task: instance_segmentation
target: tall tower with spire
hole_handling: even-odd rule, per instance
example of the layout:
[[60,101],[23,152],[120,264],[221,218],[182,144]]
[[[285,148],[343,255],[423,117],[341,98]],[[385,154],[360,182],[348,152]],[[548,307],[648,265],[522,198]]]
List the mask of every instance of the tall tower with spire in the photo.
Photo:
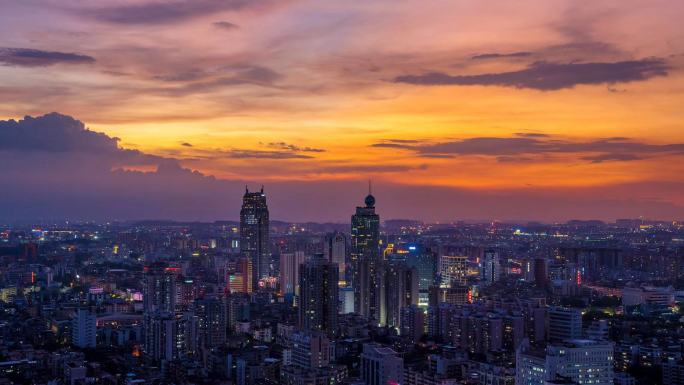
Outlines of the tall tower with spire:
[[246,185],[240,216],[240,249],[243,256],[249,258],[252,262],[252,275],[251,279],[253,289],[257,291],[259,279],[270,276],[270,269],[269,214],[264,190],[262,185],[260,192],[250,192]]
[[354,305],[355,312],[364,316],[378,320],[381,318],[380,311],[381,307],[380,266],[382,262],[379,247],[379,230],[380,220],[375,211],[375,199],[371,191],[371,184],[369,180],[369,193],[364,200],[365,206],[356,207],[356,212],[351,218],[351,251],[350,256],[352,268],[351,284],[354,289]]

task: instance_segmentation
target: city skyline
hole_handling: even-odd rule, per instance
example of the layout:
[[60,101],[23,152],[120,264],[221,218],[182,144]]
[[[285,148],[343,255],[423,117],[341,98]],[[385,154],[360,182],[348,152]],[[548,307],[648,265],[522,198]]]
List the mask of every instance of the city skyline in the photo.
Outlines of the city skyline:
[[[246,184],[267,186],[273,197],[273,218],[294,221],[343,221],[369,177],[375,181],[378,196],[383,195],[383,217],[441,221],[464,219],[516,219],[553,221],[631,217],[673,220],[684,218],[682,79],[682,44],[679,34],[684,5],[671,0],[579,3],[571,2],[449,2],[355,3],[299,1],[123,1],[86,4],[80,1],[1,1],[0,28],[0,161],[6,181],[0,200],[0,220],[70,219],[89,220],[144,219],[212,220],[228,219],[238,206],[231,198]],[[292,202],[311,202],[303,209]]]
[[0,385],[684,385],[684,1],[668,0],[488,0],[371,0],[0,0]]

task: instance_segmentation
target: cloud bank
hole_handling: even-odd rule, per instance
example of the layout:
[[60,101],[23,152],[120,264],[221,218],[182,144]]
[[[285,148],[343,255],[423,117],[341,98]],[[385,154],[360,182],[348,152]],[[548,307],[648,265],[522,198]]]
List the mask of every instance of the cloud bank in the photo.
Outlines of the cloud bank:
[[557,138],[546,134],[532,133],[519,133],[517,137],[479,137],[435,143],[424,143],[378,142],[370,146],[380,148],[392,148],[413,151],[420,156],[445,158],[457,156],[491,156],[503,161],[511,161],[517,159],[527,159],[517,157],[528,155],[574,154],[587,154],[579,158],[595,163],[607,161],[625,161],[638,160],[648,156],[669,155],[684,155],[684,143],[658,144],[651,144],[621,137],[607,138],[583,142]]

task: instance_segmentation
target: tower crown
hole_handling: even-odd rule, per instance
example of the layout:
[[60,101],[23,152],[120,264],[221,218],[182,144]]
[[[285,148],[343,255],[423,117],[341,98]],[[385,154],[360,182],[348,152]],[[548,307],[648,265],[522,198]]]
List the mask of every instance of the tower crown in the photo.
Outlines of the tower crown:
[[366,205],[366,207],[374,207],[375,201],[375,199],[373,195],[369,194],[370,195],[367,195],[364,201]]
[[366,205],[366,207],[374,207],[375,201],[375,199],[373,195],[372,194],[372,189],[371,180],[369,180],[368,183],[368,194],[365,199],[364,201]]

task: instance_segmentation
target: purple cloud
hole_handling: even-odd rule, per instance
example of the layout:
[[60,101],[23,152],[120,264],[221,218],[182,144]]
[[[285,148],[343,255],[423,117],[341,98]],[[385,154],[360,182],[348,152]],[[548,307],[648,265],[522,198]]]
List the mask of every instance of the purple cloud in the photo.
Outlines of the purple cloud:
[[174,1],[158,1],[92,8],[80,12],[85,15],[106,22],[118,24],[161,24],[182,21],[223,11],[234,11],[263,6],[273,2],[269,0],[178,0]]
[[226,30],[231,30],[239,28],[239,26],[233,23],[226,21],[216,21],[218,22],[214,22],[213,25],[218,28]]
[[529,160],[527,156],[532,155],[543,155],[564,153],[591,154],[580,158],[595,163],[600,163],[604,161],[625,161],[638,160],[647,155],[673,155],[684,154],[684,143],[677,143],[657,145],[640,142],[623,137],[606,138],[587,142],[574,142],[555,138],[546,134],[532,133],[517,133],[515,137],[479,137],[436,143],[408,143],[404,144],[383,142],[372,144],[372,147],[401,149],[414,151],[418,156],[432,158],[447,158],[455,156],[490,156],[495,157],[502,162],[509,162],[521,160]]
[[94,58],[90,56],[73,53],[69,53],[53,51],[47,51],[25,48],[0,48],[0,65],[15,66],[34,67],[49,66],[57,64],[91,64],[95,62]]
[[511,58],[528,57],[533,55],[533,53],[524,51],[523,52],[503,53],[491,53],[479,54],[471,57],[472,60],[484,60],[504,58]]
[[451,75],[439,72],[434,72],[418,75],[407,75],[395,77],[394,82],[428,86],[447,85],[474,85],[525,88],[547,91],[558,90],[584,84],[611,84],[647,80],[654,77],[667,76],[669,67],[663,59],[652,58],[652,59],[635,60],[607,63],[598,62],[590,63],[567,63],[535,62],[523,70],[506,72],[475,75]]

